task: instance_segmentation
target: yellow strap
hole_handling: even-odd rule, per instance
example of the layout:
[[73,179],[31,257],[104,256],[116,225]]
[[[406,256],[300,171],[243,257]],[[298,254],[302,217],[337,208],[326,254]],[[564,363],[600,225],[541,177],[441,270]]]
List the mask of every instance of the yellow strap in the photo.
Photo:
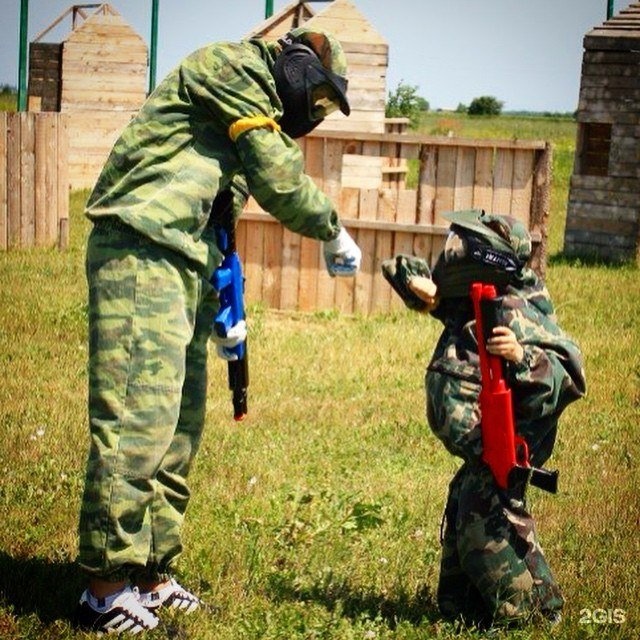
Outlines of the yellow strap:
[[273,131],[280,131],[280,127],[279,124],[267,116],[260,115],[258,116],[244,117],[234,122],[229,128],[228,132],[231,140],[235,142],[238,137],[244,132],[254,128],[268,127]]

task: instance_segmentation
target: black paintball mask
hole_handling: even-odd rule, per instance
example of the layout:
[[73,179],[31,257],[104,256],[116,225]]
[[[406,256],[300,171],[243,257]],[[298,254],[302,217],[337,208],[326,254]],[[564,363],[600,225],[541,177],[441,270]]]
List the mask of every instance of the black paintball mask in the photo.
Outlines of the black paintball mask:
[[350,107],[346,97],[347,79],[324,67],[318,55],[308,46],[290,33],[279,40],[282,50],[275,60],[274,77],[278,95],[283,105],[283,116],[279,122],[283,131],[292,138],[302,137],[318,126],[328,114],[338,109],[348,116],[350,112]]
[[468,296],[471,284],[476,281],[495,285],[500,291],[516,280],[522,271],[524,264],[507,245],[503,247],[490,246],[486,238],[472,233],[464,227],[452,224],[445,246],[433,270],[433,280],[437,284],[439,293],[442,298],[458,298]]

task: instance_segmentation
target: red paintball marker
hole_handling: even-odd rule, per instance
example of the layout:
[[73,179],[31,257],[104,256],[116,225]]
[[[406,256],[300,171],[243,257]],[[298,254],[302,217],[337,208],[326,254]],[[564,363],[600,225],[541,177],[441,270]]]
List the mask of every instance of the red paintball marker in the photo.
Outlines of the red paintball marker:
[[521,484],[528,480],[531,484],[551,493],[556,493],[557,489],[558,472],[530,467],[528,447],[525,440],[516,433],[511,391],[504,380],[502,358],[488,353],[486,349],[486,341],[491,337],[493,328],[498,325],[497,310],[499,306],[496,289],[493,285],[474,283],[471,287],[471,296],[473,304],[479,353],[482,385],[479,399],[481,414],[481,426],[483,451],[482,459],[489,467],[498,486],[505,490]]

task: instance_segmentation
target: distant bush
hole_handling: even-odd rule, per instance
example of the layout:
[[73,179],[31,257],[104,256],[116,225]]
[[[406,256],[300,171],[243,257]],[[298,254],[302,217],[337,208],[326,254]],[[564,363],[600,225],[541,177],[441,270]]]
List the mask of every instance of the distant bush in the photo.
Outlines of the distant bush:
[[491,96],[483,96],[473,99],[466,112],[470,115],[488,115],[495,116],[501,114],[504,103]]
[[400,82],[394,92],[389,92],[388,96],[388,100],[385,107],[385,117],[404,117],[409,118],[412,127],[417,126],[420,120],[421,111],[429,111],[429,103],[417,94],[417,87],[408,85]]

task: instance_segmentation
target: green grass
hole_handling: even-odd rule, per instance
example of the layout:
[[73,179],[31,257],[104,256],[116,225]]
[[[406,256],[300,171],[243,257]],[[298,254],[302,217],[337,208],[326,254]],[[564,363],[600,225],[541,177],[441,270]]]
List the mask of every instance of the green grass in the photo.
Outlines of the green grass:
[[[185,528],[186,549],[179,566],[181,580],[219,608],[216,614],[199,613],[185,620],[175,615],[148,637],[207,640],[260,640],[482,638],[481,631],[458,630],[438,618],[433,599],[439,560],[438,531],[447,485],[457,465],[430,433],[424,419],[423,372],[440,330],[435,320],[405,312],[362,318],[326,313],[307,315],[271,312],[256,305],[250,309],[251,377],[249,416],[243,424],[233,423],[224,363],[212,357],[206,433],[192,476],[193,497]],[[84,584],[75,567],[77,518],[87,442],[86,391],[86,292],[83,263],[87,225],[80,213],[86,192],[73,195],[69,251],[29,250],[0,254],[0,367],[4,373],[0,393],[2,439],[0,458],[0,639],[58,640],[86,637],[70,629],[67,619]],[[560,470],[560,494],[553,497],[532,489],[531,496],[541,540],[567,600],[565,618],[553,637],[569,640],[592,637],[635,638],[640,624],[637,606],[640,508],[637,427],[640,414],[640,291],[637,266],[590,264],[564,259],[560,253],[571,153],[571,122],[542,122],[538,133],[531,122],[530,137],[567,145],[566,158],[555,153],[548,283],[563,327],[577,338],[585,353],[589,396],[566,410],[552,464]],[[462,122],[470,135],[510,136],[526,127],[515,119]],[[624,610],[625,622],[580,623],[587,609]],[[544,629],[530,628],[491,636],[531,640],[549,637]]]

